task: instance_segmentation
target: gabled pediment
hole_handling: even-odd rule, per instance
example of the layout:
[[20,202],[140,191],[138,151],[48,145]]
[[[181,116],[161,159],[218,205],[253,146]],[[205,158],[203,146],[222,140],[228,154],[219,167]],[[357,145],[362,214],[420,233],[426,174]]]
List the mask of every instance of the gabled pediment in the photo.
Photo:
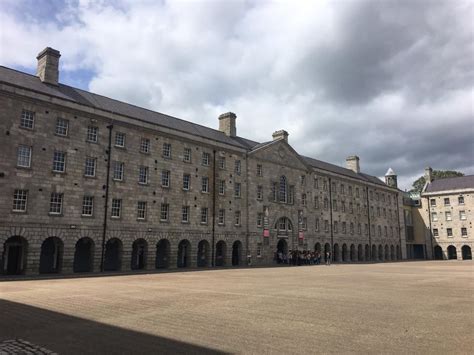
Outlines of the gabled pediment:
[[254,158],[298,169],[306,170],[310,170],[309,166],[303,158],[283,139],[280,139],[260,144],[256,147],[249,153],[249,157],[254,157]]

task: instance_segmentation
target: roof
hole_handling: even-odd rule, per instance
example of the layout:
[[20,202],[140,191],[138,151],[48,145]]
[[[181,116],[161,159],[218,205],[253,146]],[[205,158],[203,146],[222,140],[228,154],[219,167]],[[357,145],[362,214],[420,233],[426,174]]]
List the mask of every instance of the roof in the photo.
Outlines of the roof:
[[456,177],[439,179],[435,180],[428,184],[427,184],[426,188],[424,192],[428,193],[454,190],[469,189],[474,189],[474,175],[468,175],[466,176]]
[[[272,141],[260,143],[241,137],[229,137],[222,132],[214,129],[130,104],[66,85],[60,83],[58,86],[49,85],[44,83],[36,76],[18,71],[4,66],[0,66],[0,81],[10,85],[23,88],[43,94],[56,97],[79,104],[117,114],[148,123],[154,124],[200,137],[242,148],[249,151],[257,149],[272,143]],[[303,160],[312,167],[379,185],[386,186],[379,178],[362,173],[356,173],[351,170],[312,158],[299,155]]]
[[396,175],[393,169],[390,167],[387,171],[385,175],[386,176],[396,176]]

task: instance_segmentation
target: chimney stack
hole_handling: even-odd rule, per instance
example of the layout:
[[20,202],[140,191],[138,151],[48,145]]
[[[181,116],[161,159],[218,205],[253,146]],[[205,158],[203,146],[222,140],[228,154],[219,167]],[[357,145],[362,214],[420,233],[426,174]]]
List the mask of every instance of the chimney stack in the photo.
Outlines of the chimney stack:
[[274,141],[277,140],[283,139],[284,140],[288,143],[288,135],[289,135],[287,131],[283,130],[278,130],[280,131],[275,131],[272,135]]
[[49,47],[47,47],[37,55],[37,61],[38,59],[37,68],[37,75],[43,83],[45,83],[57,86],[59,77],[59,64],[60,52],[56,50]]
[[356,173],[360,173],[360,170],[359,157],[354,155],[355,156],[350,156],[346,158],[346,168],[355,172]]
[[425,167],[425,173],[424,175],[425,179],[425,183],[431,183],[433,180],[433,171],[431,167],[427,167],[426,169]]
[[228,113],[221,114],[218,119],[219,119],[219,131],[220,131],[226,134],[227,136],[232,137],[236,137],[236,114],[232,112],[226,112]]

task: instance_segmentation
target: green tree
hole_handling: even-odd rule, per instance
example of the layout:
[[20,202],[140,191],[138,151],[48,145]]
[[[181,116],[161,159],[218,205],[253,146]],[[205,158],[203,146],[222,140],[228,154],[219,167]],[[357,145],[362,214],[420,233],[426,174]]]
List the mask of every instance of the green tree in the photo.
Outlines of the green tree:
[[[433,171],[432,175],[434,180],[446,178],[464,176],[464,173],[456,171],[446,170],[433,170]],[[411,188],[410,192],[415,193],[421,193],[426,181],[424,176],[421,176],[421,177],[414,181],[412,185],[412,190]]]

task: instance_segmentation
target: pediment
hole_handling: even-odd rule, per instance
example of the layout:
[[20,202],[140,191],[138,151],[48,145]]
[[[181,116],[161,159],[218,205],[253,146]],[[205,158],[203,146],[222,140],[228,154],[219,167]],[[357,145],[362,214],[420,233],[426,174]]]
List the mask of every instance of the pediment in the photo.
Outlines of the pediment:
[[309,170],[309,167],[300,155],[284,140],[280,139],[281,140],[272,141],[267,144],[263,144],[259,147],[249,153],[249,156],[261,160],[271,162],[276,164],[303,170]]

